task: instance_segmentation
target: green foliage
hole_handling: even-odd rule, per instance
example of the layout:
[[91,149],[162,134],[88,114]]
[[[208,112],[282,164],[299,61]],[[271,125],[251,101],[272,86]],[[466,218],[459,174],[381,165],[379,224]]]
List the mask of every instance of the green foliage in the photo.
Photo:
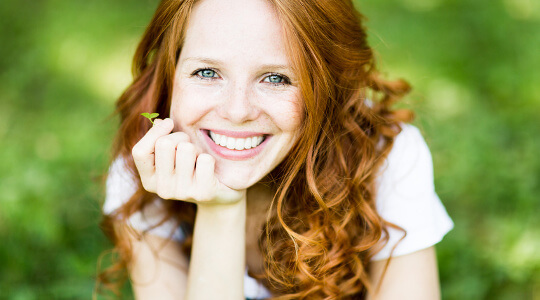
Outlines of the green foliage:
[[142,116],[146,117],[154,126],[154,122],[151,120],[159,116],[159,113],[141,113],[141,117]]
[[454,220],[455,228],[437,245],[442,287],[443,299],[537,299],[540,282],[540,224],[538,198],[540,191],[540,123],[537,116],[540,111],[540,55],[540,4],[532,1],[397,0],[379,1],[358,0],[357,4],[367,16],[371,42],[378,54],[380,68],[392,78],[403,77],[412,84],[414,92],[405,102],[417,112],[416,124],[422,129],[433,154],[437,192]]
[[[438,246],[443,299],[538,299],[540,282],[538,196],[540,192],[540,123],[537,116],[540,111],[540,6],[537,1],[485,0],[356,0],[356,4],[368,18],[370,41],[377,53],[379,68],[391,78],[403,77],[413,85],[415,91],[403,103],[417,112],[416,124],[423,130],[433,155],[437,191],[457,226]],[[118,124],[116,118],[102,118],[114,112],[114,102],[129,82],[130,62],[138,40],[153,13],[158,1],[23,1],[0,1],[0,139],[2,143],[0,159],[0,267],[0,299],[90,299],[93,290],[98,256],[111,246],[99,229],[100,204],[104,196],[104,175],[111,160],[109,149]]]

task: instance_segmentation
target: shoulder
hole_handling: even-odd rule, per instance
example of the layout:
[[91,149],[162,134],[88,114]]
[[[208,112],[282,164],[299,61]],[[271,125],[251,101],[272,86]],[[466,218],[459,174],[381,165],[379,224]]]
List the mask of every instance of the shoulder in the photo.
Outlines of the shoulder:
[[[431,154],[429,149],[422,135],[417,127],[409,124],[402,124],[402,130],[395,139],[393,146],[388,156],[379,171],[378,181],[379,187],[379,193],[389,189],[396,189],[395,184],[400,184],[400,188],[406,188],[411,190],[421,184],[421,189],[425,191],[427,187],[433,188],[433,170]],[[409,186],[412,182],[417,186]],[[407,183],[406,187],[402,183]]]
[[382,259],[387,258],[392,254],[396,256],[406,254],[429,247],[439,242],[442,238],[453,226],[452,222],[435,191],[432,158],[428,147],[420,131],[413,125],[403,124],[401,133],[396,137],[393,147],[386,160],[381,167],[377,181],[376,207],[379,215],[386,221],[401,227],[405,232],[388,227],[389,241],[383,249],[375,255],[374,259]]

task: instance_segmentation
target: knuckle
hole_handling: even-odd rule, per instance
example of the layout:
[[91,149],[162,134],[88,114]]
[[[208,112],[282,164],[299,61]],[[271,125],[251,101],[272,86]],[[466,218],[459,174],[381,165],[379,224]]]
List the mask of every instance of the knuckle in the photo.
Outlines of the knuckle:
[[182,142],[178,144],[177,149],[182,152],[188,154],[195,153],[195,147],[193,144],[186,142]]
[[156,142],[156,149],[159,150],[166,150],[171,148],[174,147],[173,141],[171,141],[171,139],[165,136],[164,137],[160,137]]
[[139,144],[136,144],[132,149],[132,155],[134,159],[139,159],[145,156]]
[[172,134],[179,142],[189,142],[190,140],[189,136],[186,133],[182,132],[176,132]]
[[187,133],[181,132],[180,131],[179,135],[181,139],[187,141],[185,142],[190,142],[190,138],[189,135],[185,134]]

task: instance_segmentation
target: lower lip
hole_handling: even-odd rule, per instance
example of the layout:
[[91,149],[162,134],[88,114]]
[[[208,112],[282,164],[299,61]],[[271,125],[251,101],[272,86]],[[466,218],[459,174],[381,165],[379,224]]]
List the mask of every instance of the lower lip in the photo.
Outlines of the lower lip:
[[212,151],[221,157],[231,160],[246,160],[254,157],[258,155],[271,137],[270,136],[266,136],[263,142],[256,147],[251,149],[239,150],[229,149],[225,147],[216,144],[209,136],[207,131],[203,131],[204,137],[207,143],[210,147]]

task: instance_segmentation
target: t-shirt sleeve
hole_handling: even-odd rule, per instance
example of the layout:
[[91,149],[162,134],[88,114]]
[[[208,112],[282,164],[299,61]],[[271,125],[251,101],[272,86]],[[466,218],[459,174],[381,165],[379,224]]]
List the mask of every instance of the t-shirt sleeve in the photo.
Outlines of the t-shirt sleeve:
[[[137,181],[127,167],[124,159],[120,157],[114,160],[110,167],[106,183],[106,197],[102,209],[104,214],[108,215],[114,212],[128,201],[137,190]],[[183,241],[185,236],[180,227],[172,220],[168,220],[155,227],[163,218],[165,214],[165,210],[161,199],[157,199],[148,205],[141,211],[137,211],[128,218],[128,222],[131,227],[137,230],[165,238],[170,238],[177,241]]]
[[391,256],[398,256],[407,254],[430,247],[439,242],[453,227],[453,223],[435,191],[434,185],[432,160],[430,152],[421,134],[417,128],[408,124],[404,124],[402,132],[397,136],[394,145],[380,171],[376,201],[377,211],[383,219],[400,227],[406,231],[405,238],[403,231],[388,227],[389,241],[371,260],[379,260],[386,259]]

